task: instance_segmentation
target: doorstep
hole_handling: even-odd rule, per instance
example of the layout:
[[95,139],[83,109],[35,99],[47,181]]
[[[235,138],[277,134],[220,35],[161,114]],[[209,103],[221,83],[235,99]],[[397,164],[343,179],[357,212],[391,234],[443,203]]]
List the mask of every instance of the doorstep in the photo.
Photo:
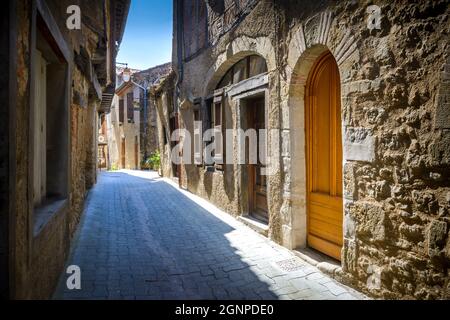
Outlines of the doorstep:
[[260,221],[250,216],[246,215],[247,216],[239,216],[237,217],[239,221],[243,223],[252,229],[260,234],[266,236],[264,237],[268,237],[268,233],[269,227],[267,224]]
[[336,273],[339,273],[342,269],[339,261],[338,261],[318,252],[312,249],[308,248],[302,248],[300,249],[296,249],[292,250],[296,256],[297,256],[308,263],[318,268],[322,272],[334,278]]

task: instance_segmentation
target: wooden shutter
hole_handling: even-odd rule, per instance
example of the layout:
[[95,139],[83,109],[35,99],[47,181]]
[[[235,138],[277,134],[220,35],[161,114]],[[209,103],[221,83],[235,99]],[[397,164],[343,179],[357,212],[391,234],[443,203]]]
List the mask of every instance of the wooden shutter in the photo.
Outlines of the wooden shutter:
[[[205,99],[203,117],[202,121],[203,127],[203,137],[205,137],[205,132],[208,130],[213,128],[213,124],[214,120],[213,115],[213,109],[214,105],[213,102],[213,98],[211,98],[206,100]],[[206,147],[212,143],[213,143],[214,138],[213,137],[208,141],[204,141],[204,152],[203,156],[204,164],[208,165],[209,166],[214,164],[213,162],[213,158],[214,154],[210,154],[212,155],[206,153]]]
[[202,137],[202,125],[200,111],[200,105],[198,104],[199,105],[194,105],[194,137],[193,141],[194,147],[194,164],[199,165],[203,164],[202,163],[202,148],[203,144]]
[[123,123],[124,121],[124,101],[125,100],[121,99],[119,101],[119,123]]
[[134,110],[133,101],[134,97],[132,92],[131,92],[127,94],[127,116],[128,122],[134,122]]
[[224,156],[224,136],[223,132],[224,126],[223,115],[224,117],[223,106],[223,97],[222,90],[217,90],[214,95],[213,107],[214,127],[214,139],[215,145],[214,160],[218,169],[222,169],[222,167]]
[[46,172],[47,168],[46,149],[47,143],[46,138],[47,126],[46,121],[47,107],[46,109],[47,99],[47,63],[40,51],[36,50],[35,76],[34,97],[34,107],[33,111],[34,115],[34,128],[33,141],[34,145],[33,164],[33,204],[38,207],[42,202],[46,195]]

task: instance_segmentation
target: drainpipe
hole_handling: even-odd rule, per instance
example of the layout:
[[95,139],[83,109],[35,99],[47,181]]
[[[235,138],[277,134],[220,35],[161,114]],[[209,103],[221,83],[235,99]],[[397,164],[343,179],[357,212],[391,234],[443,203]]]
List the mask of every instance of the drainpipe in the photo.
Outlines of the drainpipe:
[[[177,65],[178,69],[177,76],[177,80],[175,86],[175,101],[178,101],[179,95],[179,86],[183,79],[183,56],[182,58],[183,52],[183,0],[177,0],[177,15],[176,19],[177,23],[177,33],[176,37],[177,45]],[[178,107],[177,102],[175,105],[176,109],[175,111],[178,112]]]
[[147,152],[147,85],[145,85],[144,88],[144,161],[146,160],[148,155]]

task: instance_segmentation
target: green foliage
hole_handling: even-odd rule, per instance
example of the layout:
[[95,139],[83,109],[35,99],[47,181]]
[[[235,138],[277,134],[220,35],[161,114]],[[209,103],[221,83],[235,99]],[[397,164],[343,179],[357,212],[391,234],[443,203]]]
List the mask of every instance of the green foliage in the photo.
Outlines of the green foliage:
[[118,169],[118,165],[115,163],[114,162],[111,166],[111,171],[117,171]]
[[152,153],[150,157],[147,158],[144,162],[142,167],[145,168],[156,170],[158,170],[160,167],[160,155],[159,150],[156,150],[156,151]]

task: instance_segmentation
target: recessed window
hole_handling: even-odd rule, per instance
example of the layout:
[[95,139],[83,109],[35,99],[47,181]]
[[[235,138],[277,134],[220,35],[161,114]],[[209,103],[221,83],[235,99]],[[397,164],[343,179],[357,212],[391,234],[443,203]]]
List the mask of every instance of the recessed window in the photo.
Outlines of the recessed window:
[[201,165],[202,163],[202,134],[201,136],[202,130],[202,129],[200,107],[201,106],[197,105],[193,111],[194,129],[194,161],[196,165]]
[[133,106],[134,97],[133,92],[129,92],[131,93],[127,93],[127,115],[128,123],[133,123],[134,121],[134,104]]
[[121,98],[119,100],[119,122],[121,125],[124,121],[124,100],[125,99]]
[[267,72],[267,65],[265,61],[262,57],[255,55],[249,57],[249,77],[251,77]]
[[239,82],[263,73],[267,72],[267,65],[265,59],[257,55],[252,55],[244,58],[239,61],[230,68],[225,74],[217,86],[216,89],[222,88]]
[[43,18],[37,13],[36,44],[32,51],[33,57],[33,64],[31,76],[32,82],[31,125],[32,131],[30,135],[32,146],[32,179],[33,183],[34,227],[35,234],[50,219],[51,215],[59,210],[60,206],[68,194],[68,166],[69,116],[68,83],[67,79],[68,73],[68,64],[58,46],[48,30]]
[[[223,130],[224,129],[223,125],[222,112],[223,112],[222,107],[222,102],[215,102],[213,110],[214,110],[213,119],[214,117],[214,135],[215,147],[213,155],[214,162],[217,169],[222,170],[223,168],[223,152],[224,140],[225,136]],[[221,137],[223,139],[217,139]]]

